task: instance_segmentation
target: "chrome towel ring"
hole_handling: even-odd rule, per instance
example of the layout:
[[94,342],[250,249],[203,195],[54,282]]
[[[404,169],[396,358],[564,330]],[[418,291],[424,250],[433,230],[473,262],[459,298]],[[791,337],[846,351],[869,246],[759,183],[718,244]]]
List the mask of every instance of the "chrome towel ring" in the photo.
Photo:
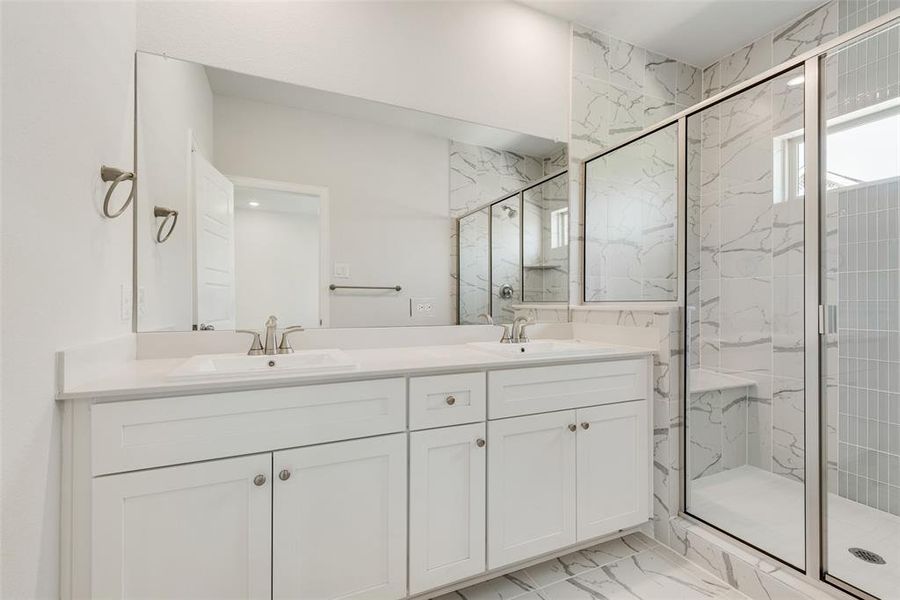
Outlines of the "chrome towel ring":
[[[159,243],[164,243],[171,235],[176,225],[179,214],[177,210],[156,206],[154,208],[154,217],[163,219],[159,226],[156,236],[156,241]],[[170,224],[164,235],[163,233],[167,223],[171,223]]]
[[[103,205],[103,213],[106,217],[111,219],[119,216],[129,207],[133,200],[135,192],[134,185],[134,173],[121,170],[117,168],[102,165],[100,173],[103,182],[113,182],[106,193]],[[109,203],[114,190],[118,184],[127,180],[131,180],[131,188],[128,197],[122,206],[116,212],[110,212]]]

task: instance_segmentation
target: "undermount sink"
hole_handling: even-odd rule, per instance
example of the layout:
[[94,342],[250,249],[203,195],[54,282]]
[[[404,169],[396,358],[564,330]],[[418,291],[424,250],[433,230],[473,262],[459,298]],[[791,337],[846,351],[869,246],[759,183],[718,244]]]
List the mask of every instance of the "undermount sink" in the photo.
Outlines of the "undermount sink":
[[174,379],[203,378],[246,377],[298,374],[330,373],[357,369],[358,365],[343,351],[336,349],[324,349],[320,350],[298,350],[291,354],[253,356],[241,354],[198,355],[191,358],[170,372],[168,377]]
[[522,343],[478,342],[470,342],[469,346],[482,350],[510,358],[520,357],[524,358],[539,357],[586,355],[600,355],[615,352],[618,347],[579,340],[551,340],[534,340]]

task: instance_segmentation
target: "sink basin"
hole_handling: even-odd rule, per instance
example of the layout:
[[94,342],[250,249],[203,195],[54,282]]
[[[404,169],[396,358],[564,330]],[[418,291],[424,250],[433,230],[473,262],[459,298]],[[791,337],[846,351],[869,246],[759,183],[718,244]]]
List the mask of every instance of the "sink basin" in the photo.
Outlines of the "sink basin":
[[534,340],[523,343],[477,342],[470,342],[469,346],[509,358],[521,357],[523,358],[582,355],[599,355],[611,353],[617,351],[618,347],[591,342],[587,342],[580,340],[551,340]]
[[168,377],[172,379],[250,377],[264,377],[276,375],[325,373],[354,370],[359,366],[343,351],[336,349],[325,349],[321,350],[298,350],[292,354],[253,356],[242,354],[196,355],[170,372]]

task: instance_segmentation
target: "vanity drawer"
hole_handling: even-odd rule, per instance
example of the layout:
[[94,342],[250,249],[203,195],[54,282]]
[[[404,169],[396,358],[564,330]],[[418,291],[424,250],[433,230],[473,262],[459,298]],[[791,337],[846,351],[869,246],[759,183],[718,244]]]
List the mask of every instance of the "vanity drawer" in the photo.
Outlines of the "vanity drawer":
[[493,419],[544,412],[584,407],[648,398],[648,361],[644,358],[565,365],[492,371],[488,373],[489,418]]
[[409,417],[410,429],[421,429],[484,421],[486,414],[486,391],[485,372],[475,372],[434,376],[416,377],[410,378],[409,389]]
[[96,475],[182,463],[403,431],[405,427],[405,379],[389,379],[133,401],[128,401],[93,405],[91,412],[91,438],[92,472]]

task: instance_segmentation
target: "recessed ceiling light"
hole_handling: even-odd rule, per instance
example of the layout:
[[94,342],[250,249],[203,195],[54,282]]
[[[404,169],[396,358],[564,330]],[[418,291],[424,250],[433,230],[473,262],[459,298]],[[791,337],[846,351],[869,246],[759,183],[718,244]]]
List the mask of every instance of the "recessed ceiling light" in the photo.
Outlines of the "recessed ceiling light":
[[794,77],[787,81],[787,86],[794,87],[798,86],[804,83],[805,79],[803,75],[799,75]]
[[259,206],[259,202],[255,201],[249,201],[248,204],[251,207],[257,207]]

